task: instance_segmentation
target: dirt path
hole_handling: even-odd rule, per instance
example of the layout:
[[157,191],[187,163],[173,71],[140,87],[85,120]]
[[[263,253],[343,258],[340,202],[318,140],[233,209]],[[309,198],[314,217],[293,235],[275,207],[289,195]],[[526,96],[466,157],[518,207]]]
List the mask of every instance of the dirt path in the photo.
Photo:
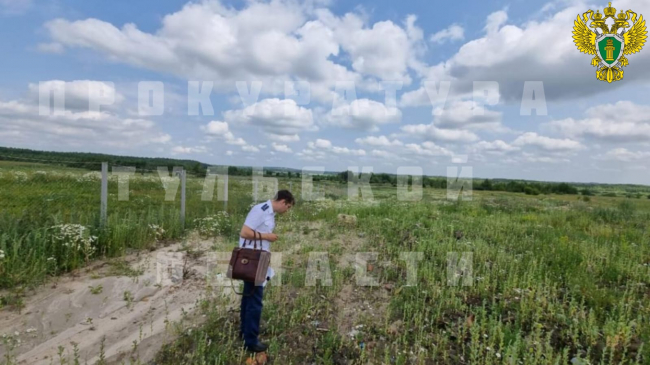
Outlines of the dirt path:
[[[183,243],[177,243],[149,252],[140,252],[115,261],[96,262],[89,267],[58,278],[53,282],[42,286],[23,299],[25,306],[20,313],[12,310],[0,310],[0,358],[4,362],[8,358],[11,364],[75,364],[75,343],[80,364],[96,364],[102,357],[105,364],[149,363],[164,344],[176,338],[179,329],[184,330],[200,325],[204,319],[194,309],[207,296],[220,296],[218,303],[225,311],[238,307],[239,297],[233,292],[228,280],[224,286],[210,286],[206,275],[214,258],[213,251],[229,251],[233,245],[221,241],[203,240],[194,236]],[[276,249],[283,254],[305,264],[306,255],[300,254],[305,242],[314,242],[319,249],[325,249],[335,240],[346,250],[355,251],[363,240],[339,234],[334,240],[316,238],[316,234],[322,227],[322,222],[302,223],[282,236],[284,243]],[[346,334],[352,330],[358,319],[356,314],[343,310],[337,324],[338,330]],[[345,294],[336,303],[343,308],[362,304],[361,297]],[[339,258],[354,266],[353,255]],[[283,269],[275,265],[276,273],[281,274]],[[167,266],[170,259],[175,262],[171,267]],[[308,228],[306,234],[302,228],[304,224]]]
[[[123,259],[117,270],[127,276],[115,276],[116,264],[108,262],[100,262],[80,271],[57,279],[56,284],[51,283],[37,289],[36,293],[24,299],[25,303],[22,313],[6,310],[0,311],[0,357],[4,362],[9,357],[15,364],[42,364],[59,363],[59,346],[64,347],[63,356],[73,363],[74,355],[73,343],[77,346],[80,363],[95,364],[100,358],[100,350],[103,341],[103,356],[108,364],[125,362],[130,364],[135,358],[144,363],[152,359],[162,344],[174,338],[172,324],[177,323],[186,328],[200,323],[201,319],[191,315],[198,302],[206,296],[208,253],[214,242],[193,238],[185,244],[178,243],[153,251],[130,255]],[[220,286],[215,292],[225,297],[226,301],[234,305],[237,299],[230,287]],[[175,261],[171,267],[166,266],[168,258]]]

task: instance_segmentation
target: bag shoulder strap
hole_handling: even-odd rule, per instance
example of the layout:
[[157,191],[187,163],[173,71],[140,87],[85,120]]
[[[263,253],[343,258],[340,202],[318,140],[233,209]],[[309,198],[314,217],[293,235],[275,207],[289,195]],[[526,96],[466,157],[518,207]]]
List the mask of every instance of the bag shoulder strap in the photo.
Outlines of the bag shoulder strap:
[[[253,241],[251,240],[247,240],[245,238],[242,246],[242,248],[244,248],[248,245],[246,244],[249,244]],[[254,234],[255,237],[256,232],[257,231],[253,230]]]
[[247,244],[253,243],[253,248],[256,250],[258,250],[258,234],[259,236],[259,250],[263,249],[262,248],[262,240],[261,233],[254,230],[253,229],[254,235],[254,239],[248,241],[245,239],[242,247],[245,248]]
[[254,231],[255,240],[254,243],[254,249],[258,249],[257,246],[258,241],[257,238],[259,234],[259,250],[261,250],[262,249],[261,234],[260,232]]

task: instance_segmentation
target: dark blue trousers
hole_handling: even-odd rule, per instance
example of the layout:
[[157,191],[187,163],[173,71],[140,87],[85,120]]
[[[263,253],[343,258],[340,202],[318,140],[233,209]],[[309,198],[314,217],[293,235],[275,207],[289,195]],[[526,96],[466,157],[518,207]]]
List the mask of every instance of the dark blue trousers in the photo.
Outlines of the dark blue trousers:
[[260,286],[255,286],[254,282],[244,282],[244,289],[241,304],[240,320],[241,326],[240,330],[244,337],[245,346],[252,346],[258,344],[258,339],[260,323],[263,306],[262,300],[264,287]]

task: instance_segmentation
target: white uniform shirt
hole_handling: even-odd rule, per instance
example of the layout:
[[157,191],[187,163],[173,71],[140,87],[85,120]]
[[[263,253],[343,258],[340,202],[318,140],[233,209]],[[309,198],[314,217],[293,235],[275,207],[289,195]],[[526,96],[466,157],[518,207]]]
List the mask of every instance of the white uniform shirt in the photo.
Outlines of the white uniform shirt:
[[[275,213],[270,199],[265,202],[254,206],[248,214],[244,223],[248,227],[260,233],[272,233],[275,226]],[[246,248],[253,248],[254,244],[253,240],[244,240],[244,238],[240,237],[238,246],[243,247],[244,241],[246,241]],[[270,252],[270,242],[267,240],[262,240],[262,249]],[[258,241],[258,249],[259,247],[259,239]]]

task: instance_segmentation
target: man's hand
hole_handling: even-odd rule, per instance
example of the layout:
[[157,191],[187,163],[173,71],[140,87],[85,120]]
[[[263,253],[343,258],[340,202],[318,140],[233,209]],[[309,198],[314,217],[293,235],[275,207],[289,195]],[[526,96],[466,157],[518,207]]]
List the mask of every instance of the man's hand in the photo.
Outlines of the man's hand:
[[241,237],[247,240],[252,240],[259,239],[266,240],[271,242],[275,242],[278,238],[279,237],[275,234],[271,233],[260,233],[261,236],[256,237],[254,232],[251,228],[244,225],[240,233],[240,237]]
[[267,240],[271,242],[275,242],[278,238],[279,237],[275,234],[271,233],[266,233],[262,234],[262,239]]

